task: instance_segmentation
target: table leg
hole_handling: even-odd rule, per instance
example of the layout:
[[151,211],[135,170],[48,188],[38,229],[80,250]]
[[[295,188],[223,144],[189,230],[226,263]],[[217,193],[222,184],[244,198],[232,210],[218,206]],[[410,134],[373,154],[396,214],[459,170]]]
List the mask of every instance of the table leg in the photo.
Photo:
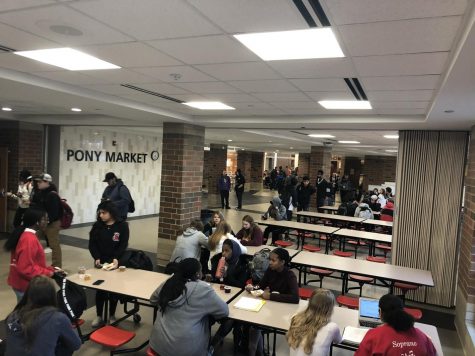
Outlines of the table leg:
[[342,273],[342,295],[345,295],[346,291],[347,282],[348,274],[346,273]]

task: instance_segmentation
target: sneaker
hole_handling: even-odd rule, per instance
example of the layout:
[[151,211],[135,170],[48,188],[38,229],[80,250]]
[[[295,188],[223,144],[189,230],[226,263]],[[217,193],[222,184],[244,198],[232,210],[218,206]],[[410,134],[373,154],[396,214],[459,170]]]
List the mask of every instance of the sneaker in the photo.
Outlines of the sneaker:
[[91,325],[93,328],[97,328],[103,325],[104,323],[103,319],[101,318],[103,317],[98,316],[92,321]]
[[116,319],[115,315],[111,315],[109,318],[109,325],[110,325],[116,322],[117,319]]
[[45,249],[44,247],[44,252],[45,254],[52,253],[52,249],[50,247],[46,247]]

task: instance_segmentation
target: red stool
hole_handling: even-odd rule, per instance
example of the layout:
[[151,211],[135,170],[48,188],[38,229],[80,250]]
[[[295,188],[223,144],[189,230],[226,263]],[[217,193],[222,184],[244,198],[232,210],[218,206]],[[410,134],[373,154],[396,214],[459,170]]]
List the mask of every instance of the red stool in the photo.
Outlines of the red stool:
[[359,284],[359,287],[355,287],[347,288],[346,291],[348,291],[352,289],[359,289],[359,295],[361,298],[362,294],[362,289],[364,284],[369,283],[373,283],[374,281],[374,279],[370,277],[360,276],[361,275],[350,274],[349,276],[349,280],[356,282]]
[[159,356],[158,353],[157,353],[150,347],[148,347],[146,351],[146,355],[149,356]]
[[334,250],[336,251],[333,251],[333,255],[343,257],[352,257],[353,255],[353,253],[351,252],[347,252],[338,250]]
[[115,354],[115,349],[127,343],[137,335],[133,332],[132,332],[118,328],[113,326],[107,325],[93,332],[90,336],[90,340],[99,344],[114,349],[109,352],[111,356]]
[[376,244],[376,246],[375,247],[379,249],[383,250],[384,256],[386,259],[387,257],[387,255],[390,251],[391,253],[391,246],[380,244]]
[[422,311],[419,309],[414,308],[410,308],[404,307],[403,310],[407,313],[411,315],[416,321],[420,320],[422,317]]
[[317,252],[321,251],[321,248],[316,246],[307,244],[308,245],[303,245],[303,250],[305,250],[311,252]]
[[293,245],[293,243],[289,241],[279,240],[278,239],[275,243],[275,245],[276,245],[283,248],[289,247]]
[[310,274],[314,274],[319,276],[319,280],[312,280],[306,281],[306,274],[304,277],[304,284],[307,284],[313,282],[319,282],[320,284],[320,288],[322,288],[323,277],[324,278],[325,276],[329,276],[334,273],[333,272],[332,270],[329,270],[317,268],[310,268],[309,271]]
[[402,293],[402,298],[403,302],[405,302],[405,298],[408,291],[413,290],[415,290],[420,286],[416,285],[407,283],[397,282],[393,286],[401,290],[403,294]]
[[362,246],[366,246],[366,243],[358,240],[348,240],[347,243],[354,246],[355,250],[354,249],[355,256],[355,260],[357,257],[357,253],[358,247]]
[[367,261],[379,263],[384,263],[382,264],[386,263],[386,259],[383,257],[368,256],[366,259]]
[[299,288],[299,297],[302,299],[306,300],[310,298],[313,292],[313,290],[305,288]]
[[350,309],[359,309],[359,300],[358,298],[350,297],[345,295],[341,295],[336,298],[336,301],[340,307],[343,306],[345,306]]

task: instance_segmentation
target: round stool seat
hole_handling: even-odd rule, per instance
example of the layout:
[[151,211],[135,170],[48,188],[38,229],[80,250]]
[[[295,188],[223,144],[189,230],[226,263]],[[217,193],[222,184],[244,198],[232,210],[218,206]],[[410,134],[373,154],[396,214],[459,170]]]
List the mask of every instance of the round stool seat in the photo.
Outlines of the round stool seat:
[[310,268],[310,272],[319,275],[328,276],[332,274],[334,272],[331,270],[329,270],[317,268]]
[[279,240],[278,240],[274,243],[278,246],[284,248],[288,247],[293,245],[293,243],[289,241]]
[[415,320],[420,320],[422,317],[422,311],[419,309],[412,308],[408,308],[404,307],[403,310],[407,313],[411,315]]
[[391,251],[391,246],[386,245],[376,244],[376,246],[374,247],[388,251]]
[[364,246],[367,244],[365,242],[361,241],[354,240],[350,240],[346,242],[349,244],[353,245],[357,245]]
[[345,306],[350,309],[358,309],[359,307],[359,300],[358,298],[350,297],[345,295],[341,295],[336,298],[336,302],[337,302],[339,306]]
[[416,285],[407,283],[397,282],[394,285],[394,287],[404,290],[404,291],[415,290],[420,286]]
[[386,259],[384,257],[380,257],[368,256],[366,259],[367,261],[379,263],[386,263]]
[[317,252],[321,251],[321,248],[313,245],[303,245],[303,250],[309,251],[312,252]]
[[135,337],[135,333],[112,326],[108,325],[93,332],[90,336],[90,340],[102,345],[112,348],[116,348],[121,346],[128,342]]
[[313,292],[313,290],[305,288],[299,288],[299,297],[302,299],[309,299],[311,296]]
[[367,277],[358,275],[350,274],[349,277],[350,279],[358,282],[369,283],[373,282],[374,279],[370,277]]
[[158,354],[150,347],[148,347],[146,351],[146,355],[149,356],[158,356]]
[[351,252],[347,252],[338,250],[334,250],[336,251],[333,251],[333,255],[339,256],[342,257],[352,257],[353,255],[353,253]]

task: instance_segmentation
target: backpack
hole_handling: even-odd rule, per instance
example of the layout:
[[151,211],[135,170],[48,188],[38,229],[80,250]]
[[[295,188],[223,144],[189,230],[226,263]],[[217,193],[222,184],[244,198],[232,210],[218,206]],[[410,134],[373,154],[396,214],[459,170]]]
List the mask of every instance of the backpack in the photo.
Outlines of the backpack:
[[57,297],[58,307],[71,321],[75,321],[80,318],[85,309],[87,309],[87,302],[86,295],[84,289],[80,286],[68,280],[60,275],[56,274],[53,277],[60,288],[57,293]]
[[346,203],[342,203],[338,208],[337,213],[337,215],[341,215],[346,216],[347,214],[347,209],[348,211],[347,205]]
[[257,283],[261,280],[269,266],[269,259],[271,251],[269,248],[265,248],[255,253],[252,259],[249,263],[249,269],[251,272],[251,276],[253,283]]
[[166,265],[164,273],[170,275],[171,275],[177,272],[179,268],[180,261],[176,261],[180,259],[181,261],[181,257],[179,256],[172,261],[170,262]]
[[[129,203],[128,208],[128,212],[131,213],[135,212],[135,203],[130,193],[130,191],[129,189],[129,193],[131,200]],[[125,185],[120,186],[122,187],[126,187],[128,189]]]
[[60,202],[62,210],[62,215],[61,220],[60,218],[61,223],[60,225],[62,229],[66,229],[70,227],[71,227],[74,215],[74,214],[66,199],[61,198],[57,192],[53,191],[60,199]]
[[122,256],[120,260],[119,265],[128,267],[129,268],[140,269],[144,270],[153,271],[153,264],[151,260],[143,251],[139,250],[126,250]]

